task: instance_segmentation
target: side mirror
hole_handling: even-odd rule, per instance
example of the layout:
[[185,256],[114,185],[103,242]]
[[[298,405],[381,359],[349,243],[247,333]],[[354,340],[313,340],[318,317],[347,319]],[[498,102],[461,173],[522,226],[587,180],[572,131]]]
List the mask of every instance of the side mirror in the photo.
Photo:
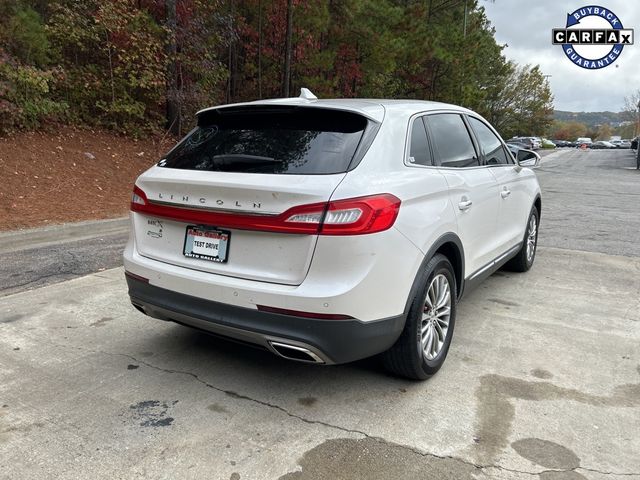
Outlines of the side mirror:
[[541,157],[538,153],[531,150],[522,149],[517,151],[517,160],[519,165],[525,167],[536,167],[539,165]]

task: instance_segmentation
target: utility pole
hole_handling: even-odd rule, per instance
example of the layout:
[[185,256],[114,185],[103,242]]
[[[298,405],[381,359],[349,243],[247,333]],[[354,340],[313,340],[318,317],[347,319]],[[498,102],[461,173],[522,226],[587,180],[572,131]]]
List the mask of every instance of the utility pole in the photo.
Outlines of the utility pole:
[[166,112],[167,128],[174,136],[180,136],[181,132],[180,109],[180,105],[178,99],[178,80],[176,60],[177,48],[176,40],[177,28],[177,21],[176,0],[165,0],[166,17],[167,25],[169,32],[169,41],[167,47],[168,62],[167,65],[167,81]]
[[[467,39],[466,38],[467,33],[468,15],[468,0],[464,0],[464,8],[463,29],[463,38]],[[495,0],[484,0],[492,3],[495,3]]]
[[259,99],[262,99],[262,45],[263,41],[262,18],[262,0],[259,0],[259,26],[258,31],[259,29],[258,48],[258,81]]
[[293,29],[292,21],[293,7],[292,0],[288,0],[287,5],[287,25],[285,47],[285,62],[284,67],[283,90],[283,97],[289,98],[291,73],[291,61],[292,39],[292,27]]
[[634,130],[634,136],[636,136],[640,135],[640,100],[639,100],[637,105],[638,109],[638,115]]

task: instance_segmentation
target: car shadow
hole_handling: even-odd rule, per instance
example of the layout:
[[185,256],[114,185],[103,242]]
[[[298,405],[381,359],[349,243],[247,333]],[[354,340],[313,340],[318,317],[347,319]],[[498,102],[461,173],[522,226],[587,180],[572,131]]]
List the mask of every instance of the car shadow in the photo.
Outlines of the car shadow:
[[238,379],[242,379],[248,384],[276,383],[284,388],[295,385],[296,389],[319,384],[326,386],[334,382],[341,384],[354,381],[365,384],[373,380],[381,388],[407,388],[421,383],[392,376],[385,371],[379,355],[343,365],[320,365],[287,360],[259,347],[255,347],[223,338],[195,329],[171,323],[169,328],[163,328],[161,332],[147,336],[143,345],[129,346],[137,352],[130,352],[131,356],[156,368],[197,375],[200,379],[209,383],[215,379],[233,379],[232,383],[238,388],[242,386]]

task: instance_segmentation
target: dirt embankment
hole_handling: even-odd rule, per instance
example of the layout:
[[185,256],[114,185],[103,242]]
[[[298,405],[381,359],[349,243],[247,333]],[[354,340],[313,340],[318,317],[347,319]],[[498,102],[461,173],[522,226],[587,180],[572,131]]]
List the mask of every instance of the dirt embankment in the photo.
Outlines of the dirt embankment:
[[104,130],[86,130],[64,127],[55,133],[33,132],[16,134],[8,137],[0,138],[0,230],[14,230],[84,220],[112,218],[127,215],[133,183],[136,177],[159,159],[173,144],[175,140],[160,137],[136,140],[120,136]]

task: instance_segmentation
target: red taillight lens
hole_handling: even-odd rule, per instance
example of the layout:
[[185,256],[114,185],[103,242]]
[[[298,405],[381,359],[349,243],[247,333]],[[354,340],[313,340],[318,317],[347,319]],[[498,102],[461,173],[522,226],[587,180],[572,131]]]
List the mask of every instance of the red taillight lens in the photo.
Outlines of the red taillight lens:
[[401,203],[398,198],[390,194],[382,194],[330,202],[319,234],[328,235],[346,235],[369,234],[383,231],[392,227],[398,215]]
[[145,283],[149,283],[149,279],[125,270],[125,276]]
[[298,234],[323,235],[354,235],[374,233],[389,229],[394,223],[397,217],[401,202],[398,198],[390,194],[383,194],[293,207],[278,215],[271,216],[246,214],[227,213],[160,204],[149,202],[144,192],[136,186],[132,194],[131,211],[187,222],[212,225],[234,229]]
[[147,198],[144,192],[138,187],[134,185],[133,194],[132,192],[131,209],[133,211],[138,211],[142,207],[147,205]]
[[348,315],[338,314],[332,314],[309,312],[299,311],[267,306],[260,305],[256,305],[258,310],[263,312],[274,313],[282,315],[295,316],[307,318],[326,320],[350,320],[354,318]]

